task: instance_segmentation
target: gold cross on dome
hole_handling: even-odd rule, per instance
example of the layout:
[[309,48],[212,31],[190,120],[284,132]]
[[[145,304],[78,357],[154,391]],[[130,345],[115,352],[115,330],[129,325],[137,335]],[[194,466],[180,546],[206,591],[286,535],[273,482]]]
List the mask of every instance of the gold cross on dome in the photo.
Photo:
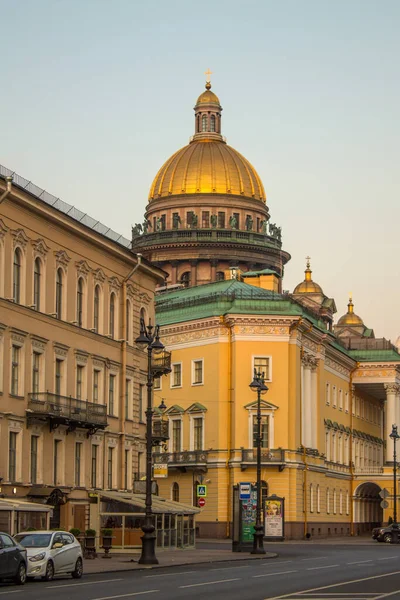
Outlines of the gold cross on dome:
[[204,74],[205,74],[207,78],[206,79],[207,82],[210,82],[210,77],[213,73],[211,72],[209,68],[208,69]]
[[306,265],[308,269],[310,267],[310,263],[311,257],[309,256],[306,257],[307,265]]

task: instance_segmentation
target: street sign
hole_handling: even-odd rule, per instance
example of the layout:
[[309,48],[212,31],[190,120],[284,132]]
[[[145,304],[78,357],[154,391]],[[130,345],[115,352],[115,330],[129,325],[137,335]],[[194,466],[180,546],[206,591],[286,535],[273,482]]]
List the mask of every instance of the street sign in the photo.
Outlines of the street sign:
[[156,463],[155,465],[154,463],[153,474],[154,478],[167,478],[168,476],[168,464]]
[[390,496],[390,492],[385,488],[383,488],[379,493],[379,495],[383,500]]
[[200,497],[198,501],[198,505],[201,509],[202,508],[205,506],[206,502],[206,500],[202,497]]
[[389,502],[386,500],[382,500],[380,504],[380,507],[384,509],[387,509],[389,506]]
[[249,483],[245,483],[241,482],[243,483],[239,483],[239,499],[242,500],[246,500],[250,499],[251,495],[251,484]]
[[203,498],[207,497],[207,486],[205,485],[197,485],[197,497],[199,498]]

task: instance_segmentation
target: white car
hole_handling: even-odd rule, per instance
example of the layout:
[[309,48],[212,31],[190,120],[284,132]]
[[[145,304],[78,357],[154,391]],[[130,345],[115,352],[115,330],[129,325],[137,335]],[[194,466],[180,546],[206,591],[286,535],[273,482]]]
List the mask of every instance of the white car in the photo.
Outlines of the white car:
[[14,536],[15,541],[26,549],[27,553],[27,578],[40,577],[47,581],[51,581],[55,575],[71,573],[72,577],[78,579],[82,577],[83,571],[83,563],[82,552],[80,544],[71,533],[60,531],[31,531],[18,534]]

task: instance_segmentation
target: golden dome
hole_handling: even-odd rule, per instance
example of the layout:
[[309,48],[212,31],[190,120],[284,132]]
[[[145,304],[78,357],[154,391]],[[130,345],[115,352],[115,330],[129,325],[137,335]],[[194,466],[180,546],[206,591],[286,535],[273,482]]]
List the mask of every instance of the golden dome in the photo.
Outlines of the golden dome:
[[352,297],[350,296],[348,306],[348,312],[344,315],[338,320],[337,326],[341,327],[344,326],[364,326],[363,320],[359,316],[354,313],[354,305],[352,301]]
[[194,140],[188,145],[182,148],[166,161],[157,174],[150,189],[149,201],[174,195],[191,194],[229,194],[253,198],[265,202],[265,192],[261,180],[253,166],[238,152],[221,140],[208,138]]
[[323,294],[323,290],[318,284],[313,281],[311,276],[312,272],[310,268],[310,260],[307,256],[307,261],[305,273],[305,277],[304,281],[297,285],[294,290],[293,294]]
[[214,92],[210,91],[211,89],[211,83],[207,82],[205,88],[206,86],[206,91],[201,94],[198,98],[196,104],[196,106],[200,104],[216,104],[220,107],[220,101],[219,99]]

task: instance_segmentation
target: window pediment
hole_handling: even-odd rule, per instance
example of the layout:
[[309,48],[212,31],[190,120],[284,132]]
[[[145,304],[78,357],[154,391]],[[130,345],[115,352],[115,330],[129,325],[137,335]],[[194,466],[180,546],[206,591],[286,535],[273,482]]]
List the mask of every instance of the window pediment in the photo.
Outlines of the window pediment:
[[[261,410],[267,410],[274,411],[278,409],[279,409],[279,407],[271,403],[264,400],[261,400]],[[257,407],[258,401],[256,400],[246,405],[245,406],[245,407],[248,411],[257,410]]]
[[166,412],[167,415],[180,415],[184,413],[185,411],[182,407],[176,404],[176,405],[171,406]]
[[185,411],[189,413],[194,413],[205,412],[207,411],[207,407],[198,402],[194,403]]

